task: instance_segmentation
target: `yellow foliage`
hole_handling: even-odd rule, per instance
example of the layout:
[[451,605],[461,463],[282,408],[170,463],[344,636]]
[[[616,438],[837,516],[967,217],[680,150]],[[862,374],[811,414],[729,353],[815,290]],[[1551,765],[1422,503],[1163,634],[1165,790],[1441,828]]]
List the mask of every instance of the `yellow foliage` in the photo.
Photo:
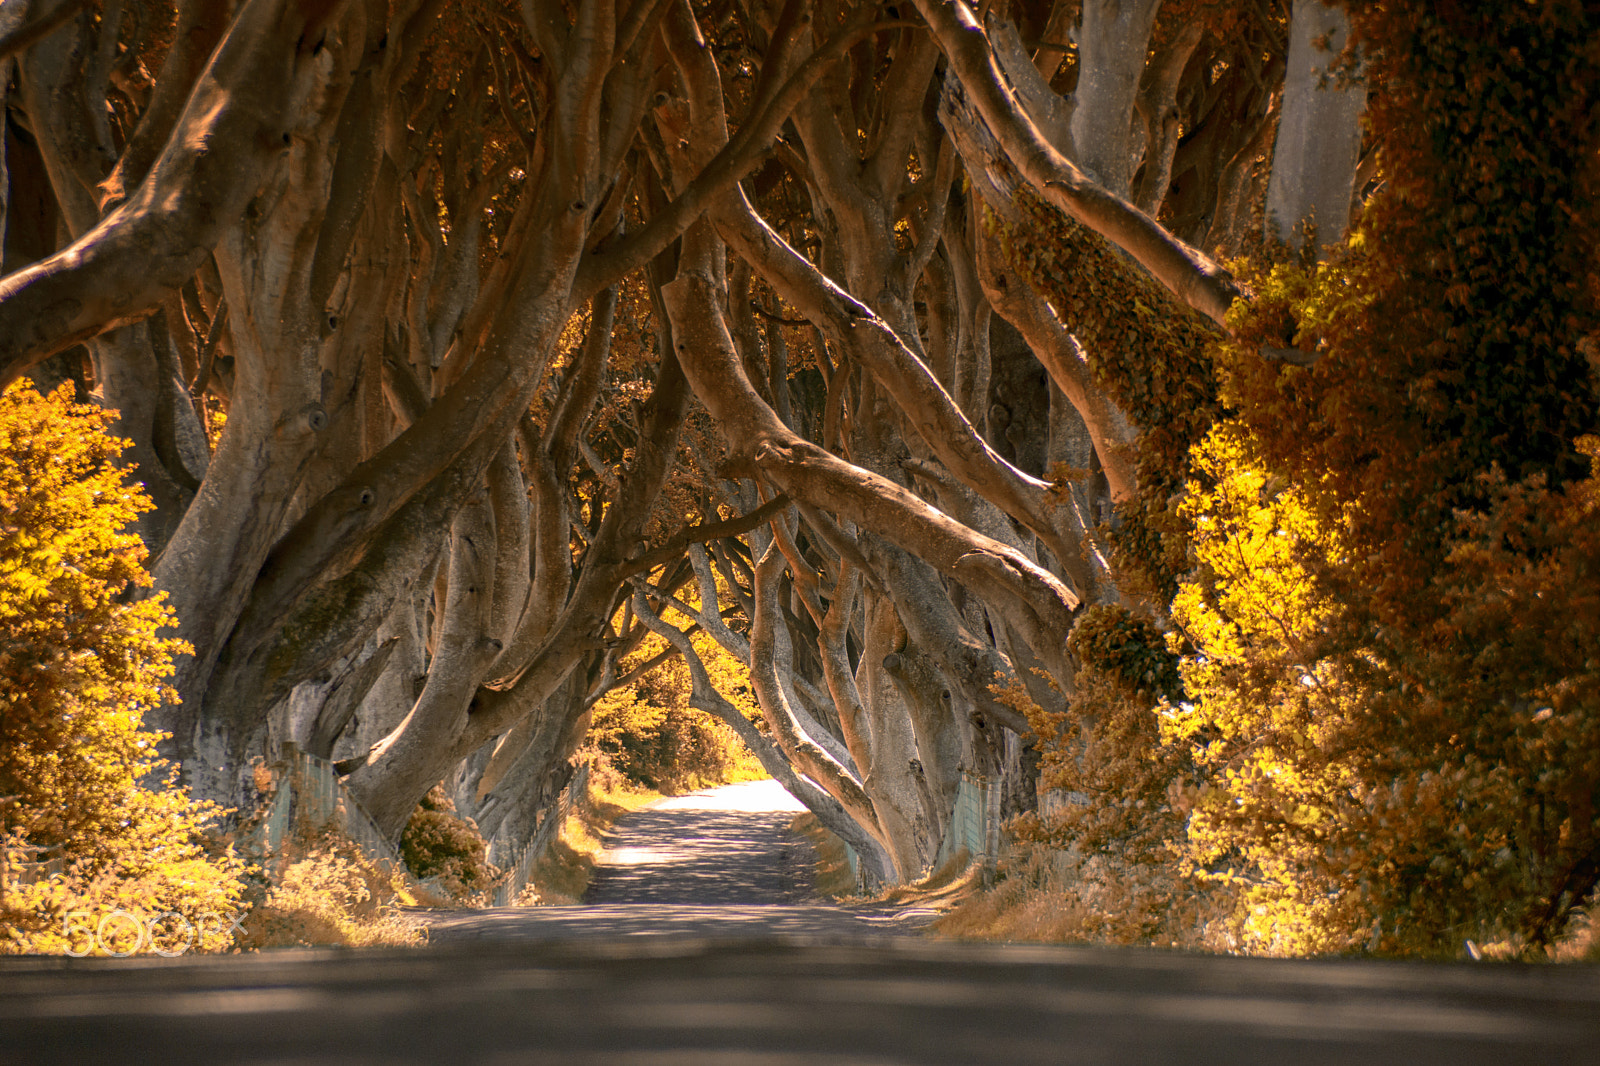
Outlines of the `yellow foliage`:
[[[726,783],[764,779],[767,775],[728,725],[688,705],[692,689],[688,666],[676,655],[664,660],[631,685],[608,692],[595,704],[588,741],[598,757],[624,775],[634,786],[672,795]],[[690,638],[716,689],[752,721],[761,720],[746,666],[702,631]],[[623,674],[649,661],[668,647],[664,639],[652,634],[618,666]],[[700,605],[692,589],[687,591],[691,608]]]
[[1319,576],[1345,563],[1339,530],[1314,514],[1300,489],[1267,479],[1243,429],[1224,423],[1196,451],[1196,465],[1212,487],[1192,483],[1183,509],[1194,526],[1194,570],[1173,604],[1173,619],[1192,646],[1182,665],[1187,702],[1162,716],[1163,742],[1189,750],[1194,773],[1171,784],[1172,803],[1188,817],[1183,870],[1234,898],[1230,946],[1257,954],[1360,952],[1460,955],[1468,942],[1520,945],[1525,953],[1556,936],[1589,889],[1582,879],[1597,834],[1594,804],[1597,679],[1591,666],[1600,605],[1581,580],[1600,555],[1600,540],[1591,531],[1596,481],[1579,482],[1565,497],[1487,480],[1484,489],[1502,496],[1483,517],[1459,516],[1466,531],[1482,526],[1481,539],[1460,541],[1436,590],[1440,615],[1432,646],[1349,643],[1351,605],[1326,598]]
[[149,503],[137,486],[127,486],[113,463],[123,444],[104,433],[111,414],[71,402],[69,386],[43,398],[22,381],[0,396],[0,796],[13,798],[0,812],[0,837],[9,858],[61,859],[63,871],[31,884],[6,886],[0,952],[81,951],[82,928],[119,909],[134,918],[111,923],[126,926],[163,916],[169,928],[185,923],[198,930],[187,951],[225,948],[240,900],[241,861],[208,846],[203,827],[218,812],[212,804],[189,800],[168,777],[162,790],[142,786],[165,769],[155,749],[162,736],[141,729],[142,713],[174,695],[162,682],[172,671],[172,656],[190,650],[182,642],[156,635],[173,620],[160,594],[129,602],[129,593],[150,584],[142,541],[124,530]]
[[1349,950],[1366,945],[1368,920],[1351,883],[1339,883],[1337,867],[1359,876],[1361,863],[1344,839],[1339,862],[1327,863],[1320,858],[1345,828],[1355,778],[1341,758],[1350,723],[1358,716],[1362,690],[1317,652],[1318,639],[1331,611],[1306,569],[1313,556],[1324,560],[1338,553],[1337,537],[1318,523],[1295,487],[1270,483],[1251,454],[1249,438],[1236,424],[1224,422],[1195,451],[1195,464],[1211,487],[1192,482],[1181,510],[1193,526],[1194,569],[1172,604],[1172,618],[1194,649],[1181,666],[1189,702],[1162,715],[1163,738],[1190,749],[1195,766],[1193,780],[1173,782],[1172,803],[1188,817],[1184,871],[1235,896],[1234,947],[1254,953],[1293,954]]
[[400,841],[401,854],[411,872],[420,879],[437,878],[446,893],[454,900],[466,901],[481,897],[496,881],[499,871],[487,861],[487,844],[473,821],[458,816],[454,804],[441,786],[434,786],[412,813]]
[[425,930],[405,919],[399,907],[434,902],[413,897],[403,872],[372,861],[352,842],[331,832],[310,836],[293,837],[275,864],[276,874],[264,900],[243,920],[237,947],[247,950],[275,947],[335,945],[364,946],[419,944],[425,940]]

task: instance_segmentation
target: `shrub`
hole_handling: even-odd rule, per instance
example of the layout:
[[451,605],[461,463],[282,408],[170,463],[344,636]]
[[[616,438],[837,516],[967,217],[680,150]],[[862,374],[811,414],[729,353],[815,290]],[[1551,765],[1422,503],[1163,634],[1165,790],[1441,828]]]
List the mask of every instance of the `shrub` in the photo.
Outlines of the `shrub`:
[[47,880],[5,888],[0,952],[74,951],[69,915],[102,915],[118,908],[146,918],[171,913],[201,929],[193,949],[225,948],[240,899],[242,862],[206,839],[206,825],[218,810],[179,791],[155,748],[163,736],[142,728],[143,712],[177,696],[162,681],[172,673],[172,656],[189,650],[181,641],[156,635],[173,621],[161,595],[134,600],[133,593],[150,585],[142,541],[124,530],[150,503],[137,486],[127,486],[113,463],[123,445],[105,432],[111,413],[73,403],[69,386],[43,397],[22,381],[0,396],[0,798],[11,799],[0,811],[0,841],[12,856],[60,858],[63,869]]
[[468,897],[489,890],[500,873],[486,859],[487,845],[473,822],[457,816],[454,805],[441,786],[435,786],[414,810],[402,835],[400,850],[408,868],[420,879],[438,878],[444,890],[454,897]]
[[238,940],[238,947],[249,950],[274,947],[335,945],[362,946],[419,944],[425,939],[425,932],[401,916],[400,906],[428,902],[417,898],[408,890],[403,872],[372,861],[354,843],[336,834],[324,832],[292,836],[276,864],[276,873],[263,901],[250,911]]

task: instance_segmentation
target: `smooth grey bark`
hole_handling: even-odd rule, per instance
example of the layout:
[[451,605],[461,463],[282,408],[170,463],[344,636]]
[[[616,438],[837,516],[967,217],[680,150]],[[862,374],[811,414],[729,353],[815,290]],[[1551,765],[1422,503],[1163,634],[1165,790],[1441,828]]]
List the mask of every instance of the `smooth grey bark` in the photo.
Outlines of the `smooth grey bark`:
[[893,683],[905,708],[915,744],[915,756],[908,761],[907,772],[921,802],[922,817],[918,823],[918,842],[925,865],[931,865],[947,832],[956,800],[965,745],[964,734],[972,725],[959,719],[960,698],[951,690],[935,663],[921,648],[907,640],[906,646],[883,657],[883,671]]
[[372,751],[368,764],[347,779],[352,793],[382,830],[397,838],[420,795],[438,782],[436,749],[452,744],[464,726],[469,703],[487,666],[500,651],[500,643],[489,636],[494,568],[493,520],[490,502],[480,496],[458,512],[452,531],[447,595],[442,607],[441,633],[430,662],[427,681],[405,721]]
[[338,1],[247,0],[191,96],[178,123],[183,135],[172,137],[137,193],[62,252],[0,280],[0,383],[8,383],[51,354],[105,330],[141,318],[167,294],[181,287],[254,198],[262,175],[272,173],[303,118],[302,106],[317,96],[333,65],[331,50],[322,47],[321,27],[345,5]]
[[1084,0],[1076,36],[1079,52],[1079,73],[1071,124],[1075,160],[1115,196],[1129,197],[1137,158],[1145,151],[1143,128],[1136,129],[1134,110],[1159,0]]
[[[704,549],[697,545],[689,551],[703,607],[697,610],[676,597],[668,600],[673,608],[694,622],[731,654],[747,664],[753,661],[752,641],[730,629],[721,618],[720,611],[707,609],[704,605],[718,603],[719,595],[715,577]],[[795,717],[795,726],[849,774],[860,780],[859,762],[847,734],[836,736],[820,724],[809,710],[800,709]],[[836,718],[844,719],[848,716],[838,694],[821,691],[806,679],[790,671],[786,673],[786,682],[797,698],[790,706],[796,708],[824,708],[832,702]],[[773,542],[756,529],[749,538],[758,551],[762,551]],[[752,598],[749,617],[754,618],[754,602]]]
[[[936,662],[945,680],[969,707],[1017,733],[1028,732],[1028,725],[1018,712],[995,699],[992,687],[1017,682],[1017,668],[991,644],[978,639],[964,622],[937,577],[922,561],[889,545],[876,544],[871,551],[894,594],[898,614],[911,642]],[[1042,705],[1056,711],[1064,709],[1064,702],[1058,695]],[[935,765],[931,757],[924,766]]]
[[855,681],[861,691],[871,735],[871,754],[864,769],[877,819],[900,881],[914,881],[931,862],[941,843],[924,812],[922,785],[916,768],[921,762],[912,721],[913,711],[890,675],[888,665],[902,643],[903,631],[890,598],[870,592],[866,594],[863,649]]
[[1143,160],[1133,201],[1140,209],[1153,216],[1158,213],[1169,192],[1173,164],[1181,134],[1181,117],[1177,105],[1177,95],[1182,77],[1204,33],[1204,26],[1197,20],[1186,25],[1172,36],[1152,59],[1145,71],[1135,105],[1143,125],[1144,145]]
[[[294,125],[281,134],[284,151],[277,165],[258,176],[257,223],[250,230],[228,229],[217,240],[216,267],[229,312],[228,325],[234,367],[228,425],[196,496],[153,569],[157,585],[167,592],[179,622],[179,634],[194,646],[194,654],[180,658],[175,686],[186,703],[162,709],[157,724],[171,733],[180,760],[207,768],[194,782],[207,795],[231,796],[229,777],[242,772],[238,739],[222,722],[204,715],[204,695],[218,658],[252,590],[259,571],[293,511],[301,478],[328,422],[321,358],[321,308],[310,307],[308,288],[316,242],[327,208],[327,189],[338,154],[330,136],[350,81],[347,66],[333,59],[353,43],[336,37],[321,52],[321,84],[308,88],[317,104],[294,112]],[[360,26],[347,24],[337,27],[359,44]],[[118,211],[132,210],[141,198],[135,196]],[[157,181],[160,163],[144,188]]]
[[427,661],[422,624],[431,595],[432,573],[424,569],[421,579],[407,593],[397,597],[372,639],[380,643],[393,643],[395,648],[385,668],[365,695],[334,746],[333,757],[342,762],[358,756],[363,761],[371,748],[392,732],[410,711],[426,679]]
[[772,736],[787,760],[839,802],[848,814],[892,854],[893,849],[878,821],[873,799],[856,776],[817,741],[821,730],[803,709],[790,681],[793,670],[793,645],[780,617],[777,597],[784,558],[774,545],[766,550],[756,568],[755,615],[751,622],[750,656],[751,682]]
[[[585,691],[588,681],[587,672],[579,668],[568,676],[535,715],[531,715],[497,744],[489,744],[462,763],[479,771],[461,775],[463,810],[477,820],[485,837],[500,836],[511,841],[527,838],[539,811],[559,794],[566,781],[569,762],[587,732],[590,701]],[[481,770],[493,756],[507,761],[506,769],[493,784],[484,779]]]
[[[1011,162],[1038,194],[1127,252],[1184,303],[1222,325],[1239,290],[1229,274],[1112,191],[1096,183],[1045,139],[1012,92],[985,33],[966,6],[956,0],[916,0],[917,6],[938,41],[963,92],[963,101],[942,105],[946,112],[965,108],[981,118]],[[969,172],[981,172],[983,160],[966,160]],[[945,98],[952,101],[952,81],[947,78]]]
[[1306,239],[1306,226],[1314,226],[1319,245],[1340,241],[1348,224],[1362,140],[1361,118],[1365,110],[1366,87],[1363,81],[1333,70],[1348,40],[1349,24],[1343,9],[1315,0],[1295,0],[1291,18],[1282,110],[1276,138],[1266,206],[1268,236],[1288,245],[1301,245]]
[[357,711],[389,664],[400,645],[399,637],[381,639],[375,635],[357,656],[328,683],[304,743],[307,753],[331,761],[337,740],[346,730]]
[[[1043,139],[1067,158],[1077,158],[1073,134],[1073,124],[1078,102],[1076,96],[1061,96],[1050,87],[1050,75],[1039,68],[1037,60],[1054,51],[1043,46],[1035,57],[1029,55],[1014,23],[991,13],[986,26],[997,64],[1019,96],[1024,108]],[[1070,5],[1065,2],[1058,2],[1050,24],[1059,32],[1067,30],[1058,16]],[[1055,52],[1058,63],[1061,54]]]
[[[579,26],[580,31],[599,33],[574,51],[569,71],[567,141],[556,140],[544,158],[550,183],[538,189],[507,235],[508,253],[495,263],[458,338],[433,380],[449,382],[432,404],[423,396],[406,398],[405,369],[385,378],[415,417],[403,431],[311,504],[271,549],[250,589],[249,601],[235,628],[244,654],[309,610],[328,592],[361,601],[369,625],[375,625],[387,605],[373,596],[398,595],[411,576],[404,571],[369,573],[363,571],[387,540],[415,543],[414,517],[432,508],[449,517],[476,491],[531,401],[567,317],[572,279],[587,236],[588,211],[567,197],[599,186],[585,116],[601,104],[595,68],[605,69],[604,26]],[[428,743],[403,742],[404,724],[361,766],[363,794],[385,824],[398,820],[452,762],[484,742],[481,733],[469,736],[472,719],[443,711],[411,719],[430,739]],[[471,706],[489,663],[469,683],[462,675],[441,680],[440,698],[429,706],[449,708],[460,686]],[[218,736],[208,738],[211,747],[239,749],[249,736],[229,735],[223,707],[203,720]],[[336,611],[346,645],[328,650],[341,655],[367,635],[360,617]],[[429,662],[429,682],[448,660],[436,655]],[[501,650],[487,630],[474,638]],[[552,683],[558,683],[575,661],[568,658]],[[401,551],[391,556],[415,559],[415,552]],[[436,645],[443,634],[442,624],[431,637]],[[491,316],[488,307],[508,310]]]

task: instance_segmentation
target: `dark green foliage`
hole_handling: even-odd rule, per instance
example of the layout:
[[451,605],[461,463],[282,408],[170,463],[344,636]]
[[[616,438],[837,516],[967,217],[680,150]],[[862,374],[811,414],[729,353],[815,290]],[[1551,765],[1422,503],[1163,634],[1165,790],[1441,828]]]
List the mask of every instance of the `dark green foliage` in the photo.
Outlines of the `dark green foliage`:
[[1154,625],[1120,606],[1101,604],[1088,607],[1081,613],[1068,638],[1068,647],[1083,666],[1097,670],[1132,694],[1153,701],[1163,699],[1175,704],[1183,701],[1182,679],[1179,671],[1180,657],[1167,648],[1165,635]]
[[1124,573],[1139,580],[1164,601],[1175,593],[1177,577],[1186,569],[1187,538],[1176,512],[1176,498],[1189,474],[1189,451],[1223,414],[1210,347],[1216,331],[1205,320],[1173,299],[1163,288],[1116,253],[1106,241],[1027,190],[1014,202],[1025,223],[1010,227],[992,216],[1011,264],[1047,301],[1081,343],[1096,381],[1140,429],[1137,471],[1140,495],[1137,507],[1123,507],[1114,540]]
[[401,839],[400,850],[407,867],[419,878],[440,877],[452,894],[469,894],[484,891],[493,883],[497,871],[486,861],[486,844],[474,823],[457,816],[454,805],[441,786],[435,786],[412,813]]

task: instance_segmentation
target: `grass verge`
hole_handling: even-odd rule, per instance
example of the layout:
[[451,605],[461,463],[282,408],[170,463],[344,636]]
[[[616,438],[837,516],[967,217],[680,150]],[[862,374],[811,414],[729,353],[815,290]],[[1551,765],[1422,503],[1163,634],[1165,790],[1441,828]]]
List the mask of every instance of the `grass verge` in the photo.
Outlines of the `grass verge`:
[[818,896],[839,899],[855,897],[857,887],[854,875],[849,865],[844,842],[827,828],[811,812],[807,811],[797,815],[790,824],[790,831],[810,842],[814,850],[813,889]]
[[848,861],[844,842],[827,828],[809,811],[796,816],[791,825],[791,830],[811,842],[815,853],[813,886],[818,896],[861,903],[875,903],[929,909],[943,912],[959,906],[981,889],[981,867],[970,863],[966,850],[959,850],[942,864],[915,882],[890,886],[875,896],[860,896]]
[[269,864],[270,881],[242,924],[234,946],[245,951],[269,948],[338,945],[348,946],[417,945],[426,941],[426,931],[401,915],[401,906],[436,906],[448,901],[432,898],[411,883],[404,872],[369,859],[354,842],[336,833],[324,831],[294,834]]

